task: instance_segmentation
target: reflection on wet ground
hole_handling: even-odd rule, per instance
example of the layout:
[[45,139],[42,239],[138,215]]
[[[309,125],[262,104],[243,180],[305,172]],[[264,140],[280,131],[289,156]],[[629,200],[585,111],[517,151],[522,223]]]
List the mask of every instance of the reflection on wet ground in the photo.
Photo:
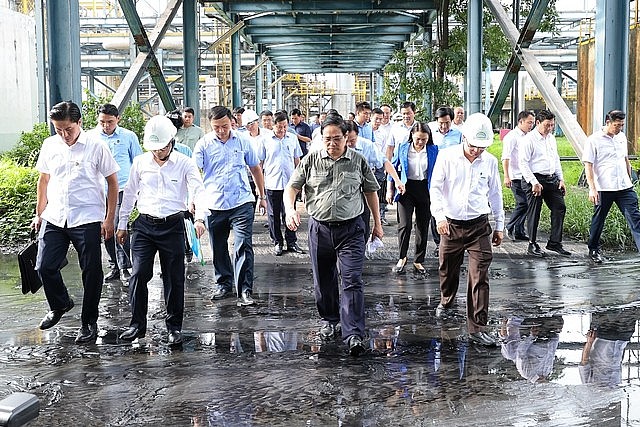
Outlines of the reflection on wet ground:
[[[638,316],[640,267],[636,257],[622,255],[597,268],[578,258],[527,259],[497,253],[491,270],[490,331],[501,338],[502,345],[488,349],[465,341],[464,291],[458,297],[459,317],[442,322],[433,315],[439,296],[435,259],[429,259],[427,277],[391,275],[389,261],[368,260],[365,270],[369,353],[359,359],[349,358],[341,341],[320,341],[309,264],[302,262],[287,264],[263,261],[256,264],[256,307],[237,307],[233,298],[214,303],[208,300],[212,281],[211,267],[191,264],[188,268],[184,344],[179,350],[166,346],[160,279],[156,277],[150,290],[150,328],[145,339],[132,344],[119,343],[117,336],[128,324],[127,289],[119,283],[105,285],[101,303],[100,338],[95,345],[77,346],[73,342],[79,323],[79,306],[65,316],[52,331],[38,331],[37,324],[47,309],[43,294],[21,296],[13,257],[0,258],[0,398],[17,391],[33,392],[41,399],[41,416],[30,425],[302,425],[313,426],[336,425],[521,425],[639,425],[640,384],[640,354]],[[63,272],[76,301],[82,301],[76,258],[70,253],[70,264]],[[585,355],[590,330],[596,330],[589,352]]]

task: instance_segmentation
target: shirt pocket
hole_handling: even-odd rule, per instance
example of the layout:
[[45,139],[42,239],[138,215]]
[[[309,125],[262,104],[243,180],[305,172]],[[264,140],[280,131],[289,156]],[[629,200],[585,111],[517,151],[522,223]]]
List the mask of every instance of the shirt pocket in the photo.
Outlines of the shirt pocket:
[[327,180],[329,175],[329,171],[323,171],[313,170],[310,175],[308,181],[308,185],[311,187],[316,187],[323,184],[327,185]]
[[341,195],[346,198],[352,198],[356,196],[359,197],[361,192],[360,189],[362,183],[361,176],[358,172],[344,172],[341,174],[340,191]]

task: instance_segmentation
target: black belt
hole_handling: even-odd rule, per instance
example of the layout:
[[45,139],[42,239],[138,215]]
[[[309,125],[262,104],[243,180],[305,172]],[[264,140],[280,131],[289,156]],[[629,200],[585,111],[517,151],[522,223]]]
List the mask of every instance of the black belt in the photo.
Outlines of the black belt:
[[342,221],[323,221],[315,220],[319,223],[328,227],[339,227],[348,225],[354,222],[358,217],[354,217],[354,218]]
[[534,175],[540,182],[540,180],[547,181],[547,182],[556,180],[558,178],[556,174],[546,174],[534,173]]
[[180,212],[176,213],[163,218],[161,218],[142,213],[139,215],[148,221],[154,224],[166,223],[175,221],[180,219],[184,219],[184,212]]
[[447,220],[451,223],[455,225],[464,226],[470,226],[487,221],[488,220],[488,216],[487,214],[483,214],[476,218],[475,218],[468,220],[462,220],[447,218]]

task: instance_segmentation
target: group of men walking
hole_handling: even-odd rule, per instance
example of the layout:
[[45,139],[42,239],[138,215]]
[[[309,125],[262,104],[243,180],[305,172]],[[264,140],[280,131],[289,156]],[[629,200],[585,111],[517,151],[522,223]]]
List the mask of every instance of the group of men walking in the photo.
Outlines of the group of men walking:
[[[364,301],[362,274],[366,242],[383,236],[385,206],[397,195],[402,206],[412,200],[429,203],[427,219],[433,217],[432,230],[438,247],[441,300],[435,316],[447,318],[454,306],[464,252],[469,252],[467,314],[470,339],[489,346],[495,342],[486,332],[489,294],[488,271],[492,256],[491,245],[500,245],[505,224],[497,159],[484,150],[494,139],[490,120],[482,114],[471,115],[465,124],[463,110],[443,107],[436,111],[434,123],[415,122],[415,105],[409,101],[401,105],[402,123],[390,124],[391,109],[387,104],[374,109],[366,102],[357,104],[354,121],[346,121],[336,112],[329,112],[314,132],[300,120],[300,112],[294,109],[291,124],[285,110],[270,114],[213,107],[207,115],[213,131],[206,134],[193,123],[194,110],[183,110],[181,127],[162,115],[151,118],[144,129],[143,154],[136,135],[117,125],[120,118],[116,107],[107,103],[98,110],[98,128],[84,133],[80,111],[72,101],[54,105],[49,115],[57,134],[45,140],[36,168],[40,172],[34,227],[39,230],[40,243],[37,266],[50,308],[39,328],[51,329],[74,304],[59,273],[70,242],[78,251],[84,290],[81,324],[76,340],[78,344],[96,341],[98,308],[103,279],[99,236],[103,235],[111,269],[103,280],[124,279],[128,284],[132,316],[129,326],[119,337],[127,342],[146,336],[149,282],[153,275],[154,257],[159,254],[167,315],[165,319],[169,344],[180,344],[184,309],[185,251],[185,216],[191,216],[196,237],[209,233],[216,285],[211,300],[220,300],[235,295],[239,306],[252,305],[254,256],[252,237],[255,211],[268,212],[268,225],[276,257],[286,251],[304,254],[297,242],[296,231],[301,224],[296,202],[302,192],[309,217],[309,246],[317,308],[323,323],[320,334],[326,338],[339,334],[355,357],[365,350]],[[541,256],[536,237],[542,200],[551,208],[552,233],[545,248],[569,256],[562,246],[565,188],[553,132],[554,115],[544,109],[536,117],[525,111],[518,116],[518,128],[506,136],[502,158],[505,171],[504,184],[513,190],[517,205],[505,229],[515,239],[529,241],[528,253]],[[584,156],[591,200],[596,204],[589,245],[591,259],[602,263],[598,242],[604,220],[613,202],[625,213],[640,249],[640,215],[628,174],[630,170],[622,130],[624,112],[610,112],[603,132],[589,138]],[[420,243],[426,243],[427,225],[420,224]],[[228,250],[229,231],[234,230],[233,257]],[[135,206],[139,215],[128,225]],[[400,246],[409,245],[406,232]],[[493,229],[489,224],[489,213],[495,221]],[[413,268],[425,271],[419,261]]]

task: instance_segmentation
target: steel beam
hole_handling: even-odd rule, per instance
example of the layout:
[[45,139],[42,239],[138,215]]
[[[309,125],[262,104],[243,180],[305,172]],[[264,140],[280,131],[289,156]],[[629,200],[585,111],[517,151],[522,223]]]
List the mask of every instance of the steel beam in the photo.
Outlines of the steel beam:
[[[222,2],[223,7],[226,12],[242,14],[268,12],[307,12],[311,11],[318,12],[331,12],[340,11],[340,13],[350,13],[366,11],[399,11],[429,9],[437,9],[436,1],[432,0],[377,0],[315,1],[304,0],[284,1],[264,1],[260,2],[250,1],[226,0]],[[204,4],[211,3],[221,3],[217,2],[203,1]]]
[[468,0],[467,57],[466,84],[467,93],[466,102],[466,110],[469,115],[481,111],[482,62],[482,0]]
[[527,49],[519,48],[518,43],[519,33],[502,7],[499,0],[485,0],[485,2],[492,12],[497,21],[517,55],[542,95],[548,107],[556,116],[556,120],[560,126],[579,157],[581,158],[586,135],[580,126],[551,81],[547,78],[546,73],[534,55]]
[[148,37],[132,0],[118,0],[133,36],[135,42],[140,52],[124,78],[112,100],[113,104],[121,111],[126,105],[145,72],[148,72],[154,84],[165,109],[169,112],[175,108],[175,104],[155,54],[156,50],[177,12],[182,0],[169,0],[166,9],[160,17],[149,38]]
[[[241,65],[240,60],[240,34],[236,31],[231,36],[231,71],[232,75],[231,84],[232,106],[233,108],[242,107],[242,85],[240,69]],[[233,13],[231,17],[234,22],[238,17]]]
[[197,31],[197,22],[196,18],[197,14],[196,0],[183,0],[183,44],[184,48],[183,52],[184,68],[184,107],[188,106],[194,108],[194,124],[200,124],[199,87]]
[[[494,122],[498,119],[507,97],[517,77],[522,65],[520,59],[516,54],[512,54],[498,89],[495,94],[493,102],[488,113],[489,118]],[[518,37],[516,45],[525,48],[529,46],[547,8],[549,0],[535,0],[533,4],[530,12]]]
[[67,1],[46,1],[48,27],[46,32],[48,52],[49,103],[51,107],[60,102],[70,100],[80,106],[82,100],[81,79],[80,43],[79,34],[79,5],[78,0],[71,0]]
[[415,24],[418,17],[413,17],[392,13],[345,14],[341,12],[340,14],[333,13],[319,14],[321,13],[288,15],[270,15],[251,18],[250,23],[251,27],[288,28],[295,26],[304,28],[309,27],[323,27],[337,25],[347,27],[365,25],[375,25],[383,28],[387,26]]

